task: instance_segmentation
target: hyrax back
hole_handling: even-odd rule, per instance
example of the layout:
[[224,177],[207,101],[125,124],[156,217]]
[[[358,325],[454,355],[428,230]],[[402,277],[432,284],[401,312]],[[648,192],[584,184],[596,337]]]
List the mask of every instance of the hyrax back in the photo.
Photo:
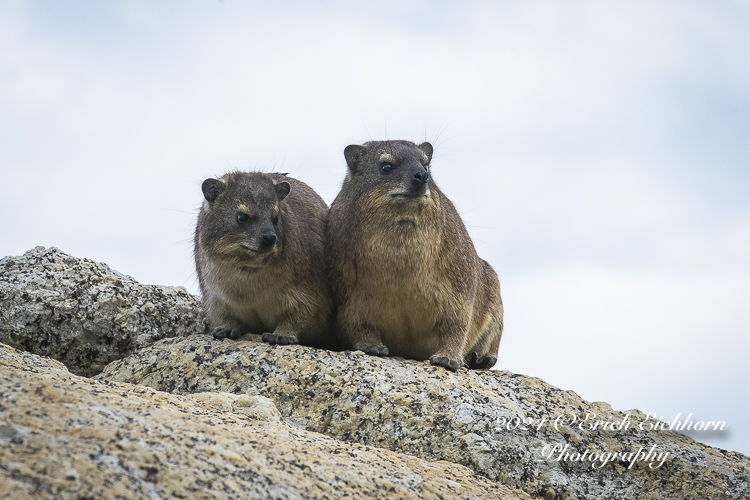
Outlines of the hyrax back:
[[497,275],[487,263],[478,257],[464,224],[453,205],[437,187],[429,170],[433,149],[429,142],[418,145],[405,141],[387,141],[348,146],[344,151],[348,171],[341,190],[329,210],[326,234],[326,259],[337,308],[335,324],[338,335],[353,348],[374,355],[394,355],[431,362],[454,371],[464,364],[472,368],[489,368],[495,364],[503,325],[503,311]]
[[263,334],[263,341],[281,344],[302,343],[307,345],[326,346],[331,336],[332,301],[324,266],[324,233],[327,205],[307,184],[281,174],[249,173],[234,172],[217,179],[208,179],[201,185],[205,198],[198,219],[195,236],[195,262],[205,309],[215,338],[236,338],[245,333]]

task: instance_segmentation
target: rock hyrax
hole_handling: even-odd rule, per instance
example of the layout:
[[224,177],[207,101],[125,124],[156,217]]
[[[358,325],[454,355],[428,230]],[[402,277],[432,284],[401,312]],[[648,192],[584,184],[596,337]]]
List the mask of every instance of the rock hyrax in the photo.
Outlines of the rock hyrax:
[[210,178],[203,182],[202,189],[205,198],[198,219],[195,236],[195,262],[205,309],[215,338],[236,338],[245,333],[263,334],[263,341],[283,345],[297,343],[326,347],[332,334],[332,302],[324,265],[324,233],[327,205],[307,184],[282,174],[250,173],[233,172],[218,179]]
[[327,267],[337,307],[335,324],[337,333],[350,347],[374,355],[393,355],[419,360],[429,359],[431,363],[454,371],[465,364],[471,368],[490,368],[495,364],[503,326],[503,309],[497,276],[488,263],[478,257],[464,224],[452,203],[436,186],[430,171],[433,148],[430,143],[416,144],[405,141],[383,141],[347,146],[344,151],[348,171],[341,190],[329,210],[326,233],[326,251]]

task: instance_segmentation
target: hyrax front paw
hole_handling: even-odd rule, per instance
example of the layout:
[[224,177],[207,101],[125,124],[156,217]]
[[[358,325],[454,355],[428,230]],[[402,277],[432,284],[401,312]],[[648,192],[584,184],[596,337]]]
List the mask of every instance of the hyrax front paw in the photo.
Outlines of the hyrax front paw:
[[384,345],[365,345],[361,344],[355,346],[355,349],[364,352],[369,355],[373,356],[384,357],[389,355],[388,348]]
[[226,325],[222,325],[213,329],[212,335],[215,339],[220,340],[227,338],[234,339],[240,338],[241,334],[238,330]]
[[278,335],[274,333],[264,333],[262,336],[262,341],[268,343],[272,345],[290,345],[298,343],[298,339],[294,336],[290,336]]
[[455,372],[461,367],[463,363],[451,359],[446,356],[436,354],[436,355],[431,356],[429,361],[432,365],[441,366],[451,371]]

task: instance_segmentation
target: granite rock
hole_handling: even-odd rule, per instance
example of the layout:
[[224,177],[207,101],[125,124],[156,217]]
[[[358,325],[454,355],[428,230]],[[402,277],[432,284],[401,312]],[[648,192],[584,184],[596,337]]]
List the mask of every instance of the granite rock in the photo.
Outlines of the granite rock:
[[[492,480],[546,499],[722,499],[750,497],[750,460],[742,454],[708,447],[674,431],[648,429],[655,422],[639,411],[617,412],[605,403],[588,403],[571,391],[563,391],[535,378],[502,371],[468,371],[450,372],[425,362],[371,357],[359,352],[334,352],[298,346],[272,346],[257,341],[257,336],[248,336],[238,341],[218,341],[204,335],[161,341],[107,367],[98,379],[134,383],[177,394],[216,392],[263,396],[271,399],[287,422],[301,429],[325,434],[342,441],[384,448],[430,461],[442,460],[463,465]],[[591,461],[594,453],[612,458],[602,465],[602,458]],[[590,428],[595,420],[609,425]],[[560,453],[570,453],[569,457],[556,460]],[[622,429],[611,429],[614,422]]]
[[111,361],[122,358],[134,350],[151,344],[158,339],[204,332],[205,326],[199,299],[180,287],[143,285],[103,264],[70,256],[55,248],[36,247],[19,257],[6,257],[0,260],[0,341],[21,349],[62,361],[72,373],[88,376],[96,375]]
[[0,341],[63,361],[73,373],[91,375],[113,360],[96,381],[71,375],[61,363],[8,348],[0,349],[0,477],[0,498],[23,498],[30,492],[41,498],[160,498],[164,496],[197,498],[362,496],[540,498],[547,500],[592,499],[709,499],[750,498],[750,460],[744,455],[705,446],[675,431],[647,429],[655,422],[639,411],[620,412],[603,403],[585,401],[571,391],[562,391],[538,379],[502,371],[446,371],[428,363],[295,346],[268,346],[252,335],[238,341],[217,341],[206,334],[199,299],[178,288],[142,285],[102,264],[77,259],[53,249],[36,248],[21,257],[0,260]]
[[70,374],[61,363],[0,345],[0,498],[37,499],[100,499],[109,498],[158,500],[168,498],[211,499],[269,498],[278,499],[315,498],[495,498],[529,500],[529,496],[473,474],[469,468],[445,462],[427,462],[414,457],[364,445],[347,443],[285,424],[272,401],[262,396],[213,393],[179,396],[125,383],[100,382]]

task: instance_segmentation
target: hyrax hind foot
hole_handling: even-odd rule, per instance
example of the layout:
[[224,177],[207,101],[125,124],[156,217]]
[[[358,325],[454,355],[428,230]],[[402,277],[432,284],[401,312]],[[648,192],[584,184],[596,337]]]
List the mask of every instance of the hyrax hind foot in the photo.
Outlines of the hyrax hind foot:
[[272,345],[290,345],[298,343],[298,339],[294,336],[290,336],[278,335],[274,333],[264,333],[262,336],[262,341],[268,343]]
[[430,361],[431,365],[441,366],[451,371],[456,372],[463,364],[444,356],[440,355],[434,355],[430,357]]
[[489,353],[484,354],[480,358],[474,350],[466,356],[465,363],[470,369],[488,369],[495,365],[497,361],[497,356]]
[[355,346],[355,349],[366,353],[367,354],[372,356],[385,357],[389,355],[389,349],[384,345],[367,345],[359,344]]
[[212,331],[212,335],[215,339],[220,340],[227,338],[234,339],[232,340],[239,338],[242,334],[239,330],[231,328],[231,327],[226,325],[222,325],[217,327]]

